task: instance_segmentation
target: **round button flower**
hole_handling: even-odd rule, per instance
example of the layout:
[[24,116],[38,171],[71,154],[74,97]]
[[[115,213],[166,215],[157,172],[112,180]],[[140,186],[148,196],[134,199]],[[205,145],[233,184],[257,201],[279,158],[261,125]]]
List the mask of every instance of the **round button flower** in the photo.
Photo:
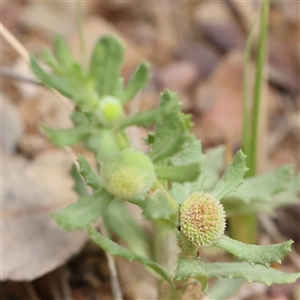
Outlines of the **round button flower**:
[[195,192],[186,199],[183,203],[180,209],[180,223],[181,229],[185,236],[194,244],[198,246],[208,246],[214,244],[223,234],[225,230],[226,224],[224,208],[222,204],[210,194],[202,192]]
[[143,198],[152,186],[156,178],[156,175],[154,170],[154,166],[150,158],[141,152],[131,149],[126,149],[121,152],[121,154],[112,160],[104,161],[101,166],[100,174],[104,187],[112,194],[117,197],[128,200],[133,199]]

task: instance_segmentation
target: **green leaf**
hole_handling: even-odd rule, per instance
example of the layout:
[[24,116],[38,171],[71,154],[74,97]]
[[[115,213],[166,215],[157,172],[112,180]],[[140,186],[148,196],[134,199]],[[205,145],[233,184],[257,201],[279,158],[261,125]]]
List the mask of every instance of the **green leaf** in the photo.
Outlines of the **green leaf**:
[[71,67],[74,63],[75,62],[73,58],[69,48],[67,44],[64,39],[60,36],[56,36],[55,39],[54,44],[55,54],[60,65],[65,69]]
[[145,87],[148,81],[150,76],[148,63],[144,62],[142,62],[138,67],[137,69],[131,78],[123,94],[121,95],[120,100],[123,104],[127,103],[130,100],[136,95],[138,91]]
[[223,235],[214,245],[232,254],[236,257],[242,260],[246,261],[252,265],[259,264],[264,266],[269,267],[271,262],[276,262],[280,263],[282,259],[287,253],[291,251],[290,247],[293,242],[291,240],[280,244],[268,245],[264,245],[262,246],[246,244],[232,239],[227,236]]
[[155,140],[153,144],[153,148],[149,155],[152,160],[156,162],[165,158],[173,155],[180,150],[184,142],[188,136],[191,125],[190,121],[188,117],[181,113],[181,103],[179,102],[176,94],[166,90],[161,97],[161,101],[160,106],[162,113],[157,121],[156,126]]
[[225,149],[223,146],[219,146],[212,149],[211,149],[206,153],[205,158],[202,169],[201,170],[201,174],[199,180],[201,182],[202,190],[206,191],[211,192],[213,188],[217,183],[220,178],[221,173],[224,171],[225,167]]
[[[196,163],[201,164],[202,168],[202,163],[205,157],[202,152],[201,142],[194,137],[194,135],[190,134],[184,143],[181,150],[174,156],[171,159],[172,164],[176,166],[181,166],[187,164],[191,164]],[[202,181],[201,177],[202,171],[201,169],[201,173],[195,181],[191,182],[186,182],[182,184],[176,182],[172,183],[172,188],[170,192],[171,195],[178,204],[182,204],[185,199],[191,194],[196,191],[202,191]]]
[[123,119],[119,121],[117,125],[118,129],[122,129],[126,127],[133,126],[149,126],[154,122],[155,122],[160,112],[160,110],[161,109],[157,108],[156,109],[145,111],[135,114],[135,115],[124,118]]
[[170,221],[175,227],[178,225],[178,210],[179,208],[177,204],[167,192],[162,188],[157,190],[146,195],[145,204],[143,211],[143,216],[147,219],[157,220],[158,219],[162,219]]
[[[274,214],[275,209],[281,206],[289,204],[297,203],[299,190],[299,175],[292,178],[290,172],[293,168],[290,166],[284,166],[264,174],[249,178],[245,182],[235,193],[231,193],[222,200],[227,216],[244,215],[254,213],[254,214],[261,213]],[[249,194],[245,194],[247,190]]]
[[74,89],[70,84],[68,80],[65,79],[52,74],[47,74],[38,64],[34,56],[31,56],[30,61],[30,66],[32,71],[41,82],[48,87],[56,89],[58,92],[67,97],[71,99],[73,99],[75,94]]
[[112,36],[103,36],[97,43],[94,48],[90,65],[90,73],[95,81],[96,89],[100,96],[110,95],[115,96],[117,91],[119,88],[119,77],[120,71],[123,61],[123,52],[124,50],[122,45],[116,37]]
[[76,127],[68,129],[54,129],[46,126],[42,126],[45,132],[47,137],[50,139],[53,144],[59,147],[63,148],[67,146],[73,145],[87,138],[90,134],[90,130],[86,127]]
[[103,236],[92,227],[88,227],[88,231],[89,235],[94,242],[110,255],[115,256],[119,256],[124,258],[130,261],[138,261],[143,265],[150,268],[171,284],[171,274],[165,269],[160,265],[149,259],[138,255],[131,251],[125,248],[120,246],[107,238]]
[[236,154],[234,158],[232,163],[226,168],[225,172],[222,177],[218,182],[212,192],[212,195],[216,197],[216,199],[220,200],[229,193],[234,191],[244,182],[243,178],[245,174],[248,169],[246,166],[246,157],[240,149]]
[[277,194],[281,192],[287,188],[292,179],[293,165],[285,165],[269,172],[261,175],[259,175],[246,179],[243,185],[242,185],[234,192],[227,195],[226,198],[236,199],[242,201],[246,203],[250,203],[252,201],[256,201],[269,202],[272,197]]
[[269,286],[273,284],[280,284],[293,283],[300,277],[300,273],[292,273],[288,274],[271,268],[269,269],[259,265],[253,267],[247,263],[241,262],[219,263],[204,263],[198,258],[188,258],[180,255],[177,269],[175,275],[175,280],[184,280],[192,277],[200,281],[201,279],[205,278],[243,278],[249,282],[259,282],[265,284]]
[[171,166],[157,166],[155,167],[155,171],[157,175],[158,178],[182,183],[185,182],[191,182],[196,180],[200,173],[200,166],[201,166],[199,162],[195,163],[192,163],[187,165]]
[[74,124],[74,125],[78,126],[83,125],[87,125],[89,124],[89,120],[88,115],[77,108],[75,108],[72,113],[71,115],[71,119]]
[[45,48],[44,50],[43,48],[41,53],[43,61],[55,71],[57,71],[59,70],[59,66],[58,62],[51,52],[50,50]]
[[79,229],[84,229],[89,225],[97,220],[103,211],[108,207],[114,197],[108,193],[103,189],[101,189],[90,196],[78,199],[78,201],[56,212],[51,215],[57,222],[61,227],[68,231]]
[[128,246],[133,252],[137,254],[145,257],[150,258],[151,254],[151,247],[150,240],[140,225],[129,211],[125,203],[116,199],[112,201],[112,202],[108,208],[103,214],[104,221],[106,226],[107,226],[124,241],[126,242]]
[[72,165],[72,167],[70,171],[70,173],[74,181],[74,185],[73,189],[79,196],[84,197],[88,196],[88,192],[86,188],[86,185],[83,179],[78,172],[76,166],[74,165]]
[[245,281],[244,279],[238,278],[231,279],[227,278],[222,278],[224,279],[219,279],[209,290],[207,293],[208,299],[220,300],[224,300],[228,299],[230,298],[228,297],[237,292],[237,291]]
[[79,173],[82,175],[85,180],[86,184],[90,186],[94,189],[100,189],[102,186],[100,176],[97,174],[95,172],[91,167],[87,160],[81,155],[79,155],[78,159],[80,170],[79,168]]

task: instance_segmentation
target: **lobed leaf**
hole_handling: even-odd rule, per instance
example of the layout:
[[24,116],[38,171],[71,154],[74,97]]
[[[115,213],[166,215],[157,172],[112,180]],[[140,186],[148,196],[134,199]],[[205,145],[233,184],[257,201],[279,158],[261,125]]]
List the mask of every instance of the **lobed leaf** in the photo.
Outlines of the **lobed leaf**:
[[79,155],[78,159],[80,170],[79,168],[79,172],[83,177],[87,185],[91,186],[94,189],[100,189],[102,186],[100,176],[97,174],[95,172],[91,167],[87,160],[81,155]]
[[124,118],[118,122],[118,128],[121,129],[131,126],[149,126],[154,122],[155,122],[157,118],[160,113],[160,109],[158,108],[150,110],[146,111],[145,111],[135,114],[135,115]]
[[166,90],[161,97],[161,104],[160,102],[161,113],[156,123],[155,141],[154,141],[152,150],[149,154],[150,158],[155,162],[159,161],[165,158],[172,156],[181,149],[184,142],[188,136],[191,125],[188,117],[181,113],[181,103],[179,102],[176,94]]
[[86,185],[82,177],[78,172],[78,171],[75,165],[73,163],[70,173],[74,181],[74,184],[73,189],[80,197],[84,197],[88,196],[88,192],[86,186]]
[[234,158],[232,163],[226,168],[225,172],[214,188],[212,192],[212,195],[217,198],[216,199],[220,200],[224,197],[229,193],[234,191],[244,182],[243,178],[245,174],[248,169],[246,166],[246,157],[240,149],[236,154]]
[[125,241],[128,246],[130,250],[137,254],[145,257],[150,258],[151,254],[151,248],[150,239],[140,225],[135,219],[128,209],[124,202],[121,202],[120,200],[114,199],[108,208],[103,214],[103,218],[106,226],[114,232],[120,238]]
[[55,145],[62,148],[73,145],[87,138],[90,134],[90,130],[86,127],[76,127],[68,129],[54,129],[46,126],[42,126],[44,130],[46,135],[54,145]]
[[67,69],[71,67],[75,61],[74,60],[72,56],[72,54],[67,44],[64,39],[60,36],[56,36],[54,42],[55,55],[57,58],[57,60],[62,67],[63,69]]
[[187,164],[194,163],[201,164],[201,172],[199,177],[198,175],[194,182],[186,182],[182,183],[173,182],[172,187],[170,193],[171,195],[178,204],[182,204],[185,199],[191,194],[196,191],[202,191],[202,162],[206,160],[204,160],[204,155],[202,152],[201,142],[194,137],[191,133],[187,138],[183,145],[181,150],[175,155],[171,159],[172,164],[176,166],[181,166]]
[[201,174],[199,180],[201,183],[202,190],[206,191],[211,192],[213,188],[217,183],[220,178],[221,175],[225,168],[225,149],[223,146],[219,146],[212,149],[211,149],[206,153],[205,158],[201,172]]
[[244,279],[240,278],[231,278],[233,279],[226,278],[222,278],[217,281],[209,290],[206,294],[207,294],[208,299],[213,299],[222,300],[231,299],[229,298],[232,294],[236,293],[241,286],[245,281]]
[[121,68],[123,61],[123,52],[124,50],[122,45],[116,37],[107,35],[100,38],[94,48],[90,64],[90,73],[94,80],[96,89],[99,95],[102,97],[106,95],[110,95],[115,96],[120,87],[119,77]]
[[51,215],[57,222],[61,227],[68,231],[79,229],[83,229],[92,223],[96,221],[104,210],[108,207],[114,197],[108,193],[103,189],[101,189],[93,194],[93,195],[82,198],[79,198],[77,202],[70,205],[56,212]]
[[110,255],[115,256],[119,256],[124,258],[130,261],[137,261],[146,267],[148,267],[151,269],[171,284],[171,274],[162,266],[149,259],[142,256],[138,255],[131,251],[119,245],[107,238],[103,236],[92,227],[88,227],[88,232],[91,239],[99,246]]
[[280,244],[268,245],[252,245],[243,243],[232,239],[227,236],[223,235],[214,245],[232,254],[236,257],[240,259],[246,261],[252,265],[259,264],[269,268],[271,262],[276,262],[280,263],[282,259],[287,253],[291,251],[291,245],[293,242],[291,240]]
[[285,165],[269,172],[246,179],[243,185],[240,186],[236,191],[231,193],[225,197],[238,200],[248,203],[252,201],[263,202],[267,202],[275,195],[281,192],[287,188],[292,179],[293,165]]
[[145,203],[143,209],[143,216],[147,219],[153,219],[151,220],[160,219],[164,219],[170,221],[176,228],[178,221],[178,206],[176,202],[172,198],[163,188],[157,190],[146,195]]
[[[285,182],[285,179],[280,176],[281,180],[278,184],[278,189],[273,186],[273,188],[266,186],[266,188],[269,192],[268,194],[261,190],[260,189],[259,185],[253,187],[250,197],[249,198],[246,194],[244,198],[243,193],[239,193],[239,188],[236,193],[230,194],[222,200],[227,216],[241,215],[245,214],[254,213],[254,214],[261,213],[273,214],[276,208],[284,205],[297,203],[298,199],[299,191],[299,182],[300,174],[296,175],[289,182]],[[274,173],[282,173],[283,176],[285,170],[288,171],[288,166],[284,166],[278,169],[262,175],[257,176],[260,177],[264,176],[266,180],[267,177],[275,175]],[[253,181],[257,177],[252,177]],[[284,185],[284,190],[280,189],[283,187]],[[248,200],[251,204],[249,205]]]
[[52,53],[49,49],[45,48],[46,49],[42,49],[41,55],[44,62],[55,71],[58,71],[60,67],[59,66],[58,62]]
[[63,78],[57,76],[53,74],[47,74],[39,65],[36,60],[34,56],[31,56],[30,61],[30,65],[31,69],[38,79],[47,87],[56,89],[58,92],[67,97],[71,99],[74,99],[75,94],[74,87],[72,87],[69,81]]
[[292,273],[288,274],[272,268],[268,269],[260,265],[252,266],[246,263],[242,262],[216,263],[206,263],[202,262],[199,258],[189,258],[182,256],[179,257],[178,266],[175,275],[175,280],[184,280],[192,277],[198,280],[203,282],[205,278],[243,278],[250,283],[255,282],[259,282],[265,284],[269,286],[273,284],[283,284],[295,282],[300,276],[300,273]]
[[150,76],[148,63],[144,62],[142,62],[138,67],[137,69],[130,79],[130,80],[124,92],[120,97],[120,100],[124,105],[136,95],[138,91],[145,87],[148,81]]

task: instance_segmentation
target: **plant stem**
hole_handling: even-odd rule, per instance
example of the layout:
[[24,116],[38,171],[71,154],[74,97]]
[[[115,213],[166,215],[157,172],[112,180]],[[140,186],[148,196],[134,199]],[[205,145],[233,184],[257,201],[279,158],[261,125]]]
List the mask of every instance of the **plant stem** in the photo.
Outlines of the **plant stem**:
[[[245,52],[244,65],[244,72],[243,95],[243,116],[242,139],[242,147],[243,151],[245,154],[250,153],[251,137],[252,132],[251,131],[250,121],[251,107],[249,91],[249,76],[248,76],[250,60],[252,45],[253,40],[255,31],[255,27],[257,19],[256,17],[255,17],[251,26],[249,35],[247,39]],[[248,156],[247,159],[248,161]]]
[[258,142],[260,118],[261,103],[261,99],[263,80],[265,60],[266,54],[267,32],[268,27],[269,5],[269,0],[264,0],[262,4],[260,22],[260,31],[258,47],[258,51],[256,61],[256,75],[254,89],[254,100],[252,114],[252,128],[251,149],[249,154],[251,154],[251,158],[249,168],[250,168],[248,177],[256,175],[257,171],[258,151]]
[[[250,108],[248,82],[248,67],[254,31],[254,24],[253,24],[246,44],[244,77],[243,102],[243,133],[242,144],[244,152],[247,156],[247,163],[250,170],[246,173],[246,177],[256,176],[258,167],[259,144],[258,146],[260,130],[261,106],[262,101],[261,98],[263,82],[265,60],[266,54],[267,32],[268,27],[269,5],[269,0],[264,0],[261,7],[260,18],[260,29],[256,61],[256,70],[254,87],[252,112]],[[256,216],[251,214],[252,215],[234,216],[230,218],[230,225],[231,235],[233,238],[243,242],[252,244],[256,242],[257,223]]]

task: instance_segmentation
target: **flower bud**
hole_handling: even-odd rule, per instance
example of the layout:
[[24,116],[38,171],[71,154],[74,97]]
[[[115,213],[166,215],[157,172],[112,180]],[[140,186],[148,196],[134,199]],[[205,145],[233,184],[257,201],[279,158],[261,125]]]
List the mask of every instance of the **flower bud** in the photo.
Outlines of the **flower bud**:
[[208,246],[214,244],[223,234],[226,226],[225,215],[224,209],[222,204],[210,194],[202,192],[195,192],[186,199],[183,203],[180,209],[180,223],[181,229],[185,236],[194,244],[198,246]]
[[154,165],[147,155],[132,149],[127,149],[122,151],[120,155],[113,159],[103,162],[101,166],[100,174],[104,187],[112,194],[117,197],[129,200],[134,199],[143,198],[152,186],[156,178],[156,175],[154,171]]
[[101,119],[105,124],[109,124],[117,120],[122,116],[123,116],[123,110],[122,105],[118,99],[112,96],[106,96],[99,100],[100,101],[99,105],[98,114]]

